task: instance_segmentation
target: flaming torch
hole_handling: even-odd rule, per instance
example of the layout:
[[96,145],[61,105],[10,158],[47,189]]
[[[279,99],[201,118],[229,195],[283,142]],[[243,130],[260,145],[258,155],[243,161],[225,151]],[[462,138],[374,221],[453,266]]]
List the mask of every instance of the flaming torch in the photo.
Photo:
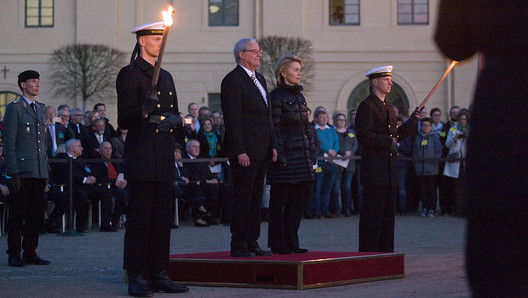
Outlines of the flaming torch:
[[156,63],[152,81],[152,86],[156,86],[157,84],[163,56],[165,47],[167,40],[168,35],[171,25],[172,27],[173,21],[174,9],[170,4],[167,11],[162,11],[164,21],[165,25],[162,41],[158,58]]

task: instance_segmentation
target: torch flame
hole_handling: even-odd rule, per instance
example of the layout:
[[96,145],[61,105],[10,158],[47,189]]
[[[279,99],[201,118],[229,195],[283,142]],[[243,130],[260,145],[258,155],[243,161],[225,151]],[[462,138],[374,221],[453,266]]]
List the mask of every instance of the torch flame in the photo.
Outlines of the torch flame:
[[168,11],[162,11],[162,13],[165,25],[168,27],[172,26],[173,22],[173,18],[172,17],[174,14],[174,10],[172,6],[170,5],[169,4]]

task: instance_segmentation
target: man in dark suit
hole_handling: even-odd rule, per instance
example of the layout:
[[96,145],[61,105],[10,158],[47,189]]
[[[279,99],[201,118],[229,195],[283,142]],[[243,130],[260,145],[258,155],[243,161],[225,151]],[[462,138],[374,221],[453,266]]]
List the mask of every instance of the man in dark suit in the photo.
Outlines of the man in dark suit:
[[[45,206],[42,198],[48,176],[48,158],[46,154],[46,146],[45,129],[46,125],[45,110],[46,106],[35,99],[39,92],[39,72],[28,70],[18,74],[18,85],[23,93],[22,97],[8,104],[6,108],[4,126],[4,151],[7,168],[7,173],[11,178],[10,187],[11,199],[8,203],[10,214],[7,225],[8,233],[7,250],[9,266],[22,267],[27,264],[48,265],[49,261],[41,259],[35,251],[38,246],[38,237],[43,223]],[[20,255],[22,248],[24,250],[22,259]]]
[[128,192],[126,189],[127,182],[123,177],[122,163],[114,163],[109,160],[113,158],[112,149],[112,145],[107,140],[100,145],[100,158],[95,161],[91,162],[94,175],[99,183],[103,185],[109,185],[112,195],[115,199],[114,209],[112,215],[112,226],[117,228],[119,223],[120,218],[128,201]]
[[106,125],[104,119],[100,118],[93,121],[89,132],[84,140],[83,147],[85,147],[85,152],[83,156],[87,158],[100,158],[100,145],[104,142],[111,142],[112,137],[105,129]]
[[49,125],[47,131],[46,135],[47,139],[47,148],[48,156],[51,157],[55,156],[56,152],[59,148],[62,145],[68,140],[74,137],[73,131],[67,127],[68,125],[68,120],[70,116],[69,110],[65,109],[61,109],[58,113],[58,117],[60,118],[60,122],[56,122]]
[[234,55],[238,66],[232,71],[226,75],[221,84],[221,104],[224,115],[225,127],[224,148],[232,166],[234,197],[232,207],[230,226],[231,234],[231,257],[248,257],[256,255],[271,255],[271,252],[262,250],[257,241],[260,234],[260,216],[262,201],[264,179],[266,172],[267,163],[270,158],[275,161],[277,157],[276,145],[272,127],[271,112],[266,82],[263,76],[254,70],[260,65],[261,52],[255,39],[250,38],[239,40],[234,47]]
[[104,103],[98,103],[94,105],[94,111],[97,111],[102,119],[105,121],[105,135],[111,136],[109,137],[112,138],[116,135],[116,131],[112,125],[109,121],[109,120],[106,116],[106,107]]
[[394,197],[398,183],[397,161],[398,151],[397,142],[409,135],[417,134],[417,121],[418,111],[414,111],[410,118],[401,126],[397,129],[395,111],[390,103],[386,102],[385,97],[390,92],[392,84],[391,76],[392,66],[384,66],[373,69],[366,74],[370,81],[370,94],[365,100],[361,102],[357,110],[356,121],[356,130],[359,143],[363,145],[363,149],[360,167],[361,171],[360,181],[364,188],[364,203],[360,212],[359,235],[359,252],[394,252]]
[[88,133],[88,128],[82,123],[83,119],[83,114],[81,109],[77,108],[74,108],[70,110],[70,118],[69,127],[73,132],[74,138],[81,140],[81,143],[83,143],[83,138],[84,140]]
[[[112,209],[112,194],[107,184],[102,183],[94,176],[93,167],[82,161],[74,161],[72,167],[73,194],[77,217],[76,224],[76,230],[81,233],[85,231],[85,221],[88,215],[87,200],[97,201],[101,201],[101,223],[100,231],[105,232],[113,232],[117,231],[116,227],[111,225]],[[56,158],[71,158],[75,159],[81,156],[83,148],[79,140],[75,139],[70,139],[65,143],[66,149],[66,153],[58,153]],[[54,182],[59,184],[68,185],[69,179],[69,171],[67,162],[53,163],[54,166],[52,170]]]
[[133,296],[149,296],[158,291],[177,293],[189,291],[188,287],[172,283],[166,272],[169,266],[170,230],[170,222],[172,199],[171,194],[171,185],[175,178],[174,151],[176,130],[182,126],[182,120],[178,112],[178,103],[173,78],[166,70],[160,69],[157,85],[152,86],[154,67],[159,51],[164,28],[163,21],[137,27],[132,32],[136,34],[137,42],[129,64],[121,69],[117,77],[116,84],[118,99],[118,124],[120,128],[128,130],[124,151],[124,175],[128,182],[129,198],[127,213],[127,225],[124,246],[124,268],[127,272],[129,282],[128,293]]

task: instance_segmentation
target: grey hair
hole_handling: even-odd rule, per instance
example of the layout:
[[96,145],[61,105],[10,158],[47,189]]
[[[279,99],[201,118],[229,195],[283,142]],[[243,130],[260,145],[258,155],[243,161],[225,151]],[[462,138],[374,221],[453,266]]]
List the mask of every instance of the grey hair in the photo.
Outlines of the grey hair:
[[239,40],[234,44],[234,48],[233,51],[236,63],[239,63],[239,52],[240,52],[247,49],[247,47],[248,43],[255,42],[256,42],[256,39],[252,38],[245,38]]
[[109,144],[111,146],[112,150],[113,148],[110,142],[106,141],[105,141],[101,143],[99,147],[99,149],[103,150],[101,149],[103,149],[103,145],[105,144]]
[[191,148],[191,142],[195,142],[199,144],[201,143],[198,140],[194,139],[189,139],[186,144],[186,151],[189,152]]
[[74,139],[69,139],[69,140],[65,142],[65,147],[67,152],[70,152],[70,148],[73,143],[77,141],[80,142],[82,142],[78,139],[72,138]]
[[82,114],[82,110],[79,108],[74,108],[70,110],[70,113],[73,114],[77,112],[81,112]]
[[294,62],[298,62],[302,68],[303,61],[301,58],[295,55],[291,54],[283,54],[279,59],[276,65],[275,71],[275,75],[277,83],[278,84],[280,84],[283,80],[283,78],[281,74],[284,70],[290,64]]

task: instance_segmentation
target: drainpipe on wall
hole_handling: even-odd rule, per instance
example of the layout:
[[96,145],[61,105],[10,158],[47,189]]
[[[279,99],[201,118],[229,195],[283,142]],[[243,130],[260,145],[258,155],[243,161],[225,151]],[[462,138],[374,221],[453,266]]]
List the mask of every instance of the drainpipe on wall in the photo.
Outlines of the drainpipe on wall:
[[262,37],[263,34],[262,29],[262,20],[263,4],[261,0],[255,0],[254,4],[255,6],[255,15],[254,19],[255,21],[254,26],[255,30],[254,35],[257,40]]

